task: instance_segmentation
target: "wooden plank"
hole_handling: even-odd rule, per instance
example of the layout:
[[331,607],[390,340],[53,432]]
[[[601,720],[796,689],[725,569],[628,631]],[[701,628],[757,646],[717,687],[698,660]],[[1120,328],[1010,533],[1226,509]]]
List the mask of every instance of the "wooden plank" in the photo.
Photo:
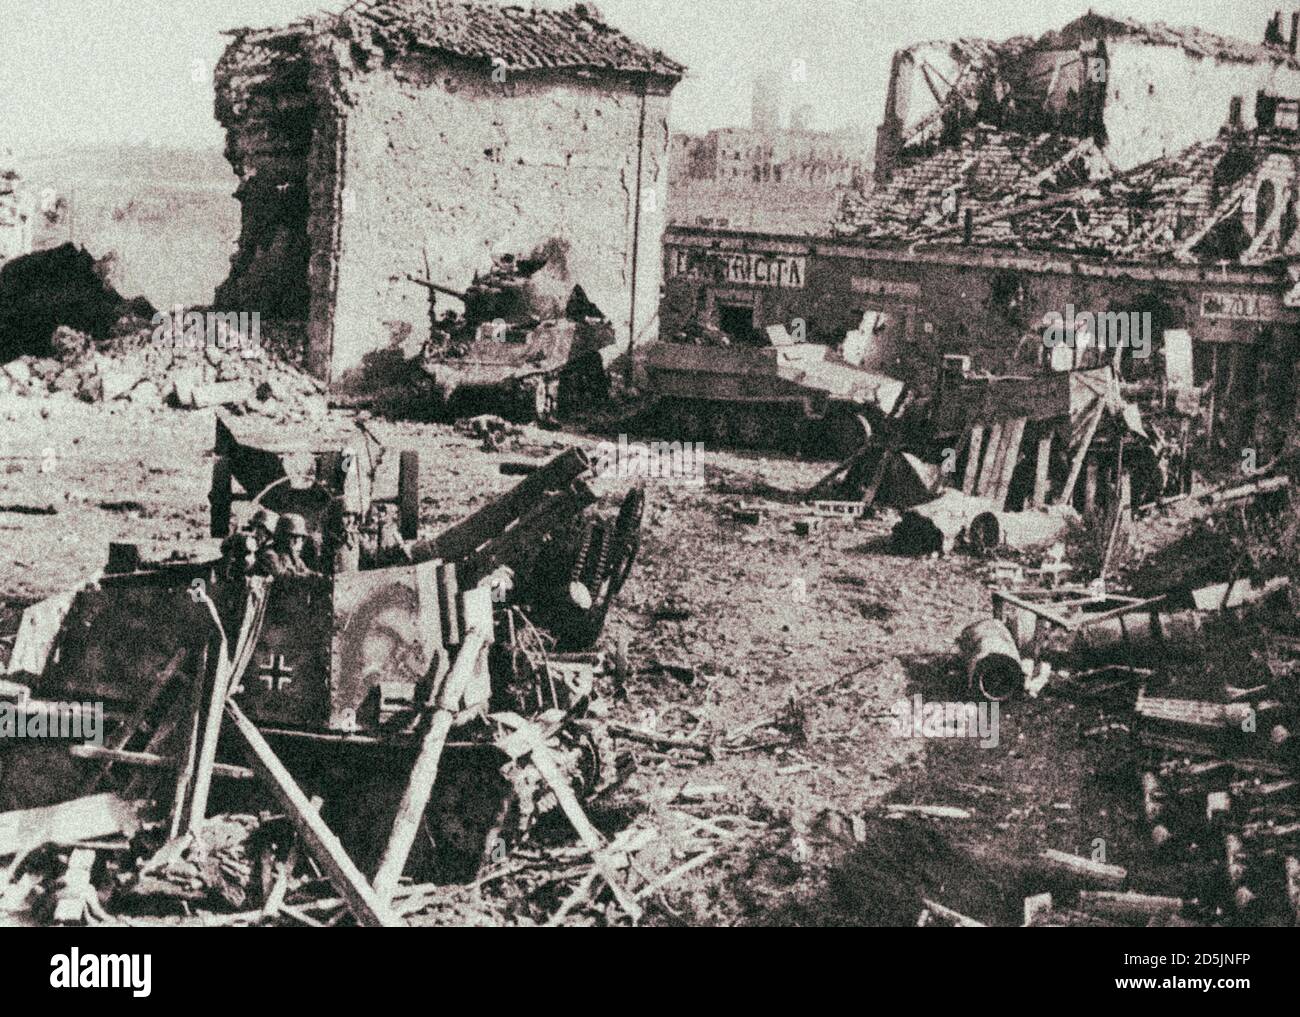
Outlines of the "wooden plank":
[[977,496],[987,497],[993,488],[994,478],[1000,473],[1003,451],[1003,425],[995,422],[988,433],[983,463],[977,480],[975,492]]
[[77,923],[84,921],[92,899],[98,903],[95,890],[90,880],[95,861],[95,850],[83,847],[72,850],[58,888],[55,893],[55,903],[52,918],[56,924]]
[[1049,429],[1038,441],[1035,481],[1032,502],[1034,507],[1041,508],[1046,506],[1049,493],[1049,472],[1053,433]]
[[1104,410],[1104,405],[1099,401],[1087,426],[1085,434],[1074,454],[1067,480],[1056,502],[1062,505],[1069,505],[1084,461],[1102,417]]
[[1083,511],[1085,516],[1091,516],[1096,506],[1096,500],[1098,488],[1099,466],[1098,461],[1094,458],[1086,461],[1084,474],[1085,480],[1084,502]]
[[864,506],[873,506],[884,478],[888,457],[892,455],[894,450],[887,446],[881,450],[881,454],[877,460],[869,481],[863,493],[862,502]]
[[184,718],[186,735],[183,750],[176,769],[174,790],[169,818],[169,840],[174,840],[184,827],[200,749],[200,740],[202,736],[202,707],[206,683],[209,656],[205,651],[196,669],[188,700],[188,711]]
[[1039,859],[1044,868],[1054,876],[1082,886],[1116,890],[1122,889],[1127,877],[1127,871],[1124,867],[1109,864],[1052,849],[1040,851]]
[[992,496],[1000,509],[1005,508],[1013,475],[1018,461],[1020,448],[1027,422],[1026,418],[1021,417],[1014,420],[1004,429],[1003,452],[1000,472],[996,477],[994,490]]
[[980,453],[983,445],[984,429],[982,425],[975,425],[970,430],[969,448],[962,485],[962,492],[968,495],[973,495],[979,470]]
[[359,924],[372,927],[400,927],[406,925],[376,893],[343,848],[341,843],[255,726],[233,700],[227,700],[224,711],[248,751],[250,761],[287,814],[307,848],[346,902]]
[[133,835],[140,826],[134,806],[110,791],[49,806],[0,813],[0,856],[13,855],[47,844],[68,845],[88,840],[122,834]]
[[437,708],[432,717],[397,810],[388,840],[372,881],[376,894],[385,901],[391,900],[407,862],[435,784],[446,740],[466,689],[474,678],[485,666],[491,635],[490,628],[475,626],[467,632],[450,671],[439,694]]
[[[237,663],[227,658],[224,638],[215,651],[216,662],[213,671],[212,685],[194,772],[193,791],[185,810],[185,828],[190,832],[195,832],[205,819],[213,771],[222,722],[222,708],[232,687],[237,687],[241,675],[234,674]],[[245,612],[252,610],[251,603]]]
[[[69,754],[77,758],[102,761],[107,765],[118,765],[151,769],[175,769],[179,762],[174,758],[163,756],[152,752],[112,749],[106,746],[82,745],[74,745],[69,748]],[[215,763],[213,769],[214,776],[226,779],[245,780],[254,779],[255,775],[251,769],[233,764]]]

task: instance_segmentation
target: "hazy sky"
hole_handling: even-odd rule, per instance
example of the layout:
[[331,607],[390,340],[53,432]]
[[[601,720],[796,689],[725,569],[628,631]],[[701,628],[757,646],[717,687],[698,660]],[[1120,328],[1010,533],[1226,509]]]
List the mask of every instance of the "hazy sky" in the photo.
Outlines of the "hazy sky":
[[[152,140],[165,145],[217,146],[223,137],[214,119],[210,69],[226,43],[221,30],[246,25],[271,26],[315,10],[339,10],[347,0],[0,0],[0,148],[26,154],[73,145]],[[788,68],[794,59],[806,60],[807,81],[791,101],[814,106],[813,126],[832,128],[850,124],[870,132],[880,119],[891,53],[899,47],[927,39],[978,36],[999,39],[1059,27],[1088,9],[1088,0],[800,0],[596,0],[606,20],[638,40],[661,49],[691,69],[673,97],[673,128],[692,131],[748,122],[752,74],[762,67]],[[1276,0],[1093,0],[1096,9],[1179,25],[1190,25],[1259,42]],[[538,6],[570,6],[565,0],[542,0]]]

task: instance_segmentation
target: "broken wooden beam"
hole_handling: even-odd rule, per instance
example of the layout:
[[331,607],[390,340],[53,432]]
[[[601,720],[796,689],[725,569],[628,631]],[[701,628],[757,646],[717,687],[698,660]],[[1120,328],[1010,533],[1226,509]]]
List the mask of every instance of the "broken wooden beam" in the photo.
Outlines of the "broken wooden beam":
[[250,761],[287,814],[309,851],[346,902],[359,924],[374,927],[400,927],[406,925],[372,888],[291,774],[253,723],[233,700],[226,700],[225,711],[248,753]]
[[1081,890],[1079,894],[1079,907],[1087,912],[1122,921],[1141,920],[1144,925],[1152,919],[1169,917],[1180,913],[1184,906],[1184,900],[1176,897],[1146,894],[1130,891],[1109,891]]
[[406,865],[437,777],[442,753],[465,690],[474,678],[486,665],[486,656],[491,638],[491,631],[477,626],[467,632],[439,694],[437,707],[432,716],[397,810],[389,837],[372,882],[376,894],[385,901],[391,899]]
[[94,850],[87,848],[75,848],[70,853],[64,873],[60,877],[55,891],[52,919],[55,924],[84,923],[91,908],[99,903],[91,878],[96,856]]
[[1278,708],[1283,704],[1265,700],[1255,704],[1246,702],[1230,703],[1218,703],[1195,700],[1148,696],[1139,694],[1134,711],[1145,720],[1211,730],[1243,730],[1243,725],[1254,720],[1260,715]]
[[922,898],[922,902],[925,908],[932,914],[948,922],[957,927],[986,927],[985,924],[929,899]]
[[[109,748],[105,746],[75,745],[69,748],[69,754],[77,758],[101,761],[107,766],[118,765],[151,769],[174,769],[178,764],[177,760],[150,752]],[[235,780],[255,780],[255,772],[247,767],[219,762],[214,764],[213,777]]]
[[15,855],[49,844],[70,845],[89,840],[117,835],[131,836],[139,829],[138,804],[127,801],[109,791],[53,805],[0,813],[0,856]]
[[1127,870],[1121,866],[1113,865],[1052,849],[1046,849],[1040,853],[1039,860],[1045,870],[1054,877],[1073,884],[1103,889],[1121,889],[1127,878]]

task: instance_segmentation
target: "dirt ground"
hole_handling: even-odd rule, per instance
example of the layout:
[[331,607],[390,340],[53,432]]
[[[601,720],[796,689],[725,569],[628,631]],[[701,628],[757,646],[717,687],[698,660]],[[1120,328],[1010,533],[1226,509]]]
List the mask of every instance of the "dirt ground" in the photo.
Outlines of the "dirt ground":
[[[893,555],[886,544],[894,516],[830,524],[807,537],[792,532],[797,499],[829,466],[772,455],[707,449],[704,485],[650,479],[642,554],[602,637],[610,649],[625,632],[633,673],[624,697],[611,699],[613,720],[672,735],[750,735],[741,751],[721,751],[713,762],[628,742],[637,770],[615,795],[629,807],[654,809],[679,800],[684,786],[717,785],[691,811],[745,817],[740,831],[714,859],[665,889],[646,920],[666,924],[915,924],[923,895],[993,923],[1020,924],[1021,863],[1048,847],[1092,856],[1102,840],[1108,861],[1141,869],[1147,862],[1137,834],[1140,803],[1127,750],[1083,732],[1105,723],[1105,707],[1047,698],[1003,704],[997,745],[894,734],[892,706],[919,693],[928,700],[966,700],[952,645],[962,627],[990,612],[987,568],[971,558],[919,559]],[[218,542],[206,535],[213,413],[83,405],[68,397],[0,402],[0,598],[7,606],[0,630],[12,633],[16,607],[92,577],[104,564],[108,541],[135,541],[146,558],[216,555]],[[499,472],[504,461],[544,461],[571,445],[594,446],[601,437],[529,427],[495,453],[446,426],[370,420],[370,429],[391,448],[418,447],[422,458],[422,536],[430,536],[518,481]],[[969,810],[970,819],[885,819],[884,802],[955,806]],[[757,525],[734,522],[727,506],[761,501],[770,511]],[[603,506],[614,506],[631,480],[598,483]],[[379,490],[396,488],[396,451],[380,464]],[[13,511],[23,507],[52,507],[53,516]]]

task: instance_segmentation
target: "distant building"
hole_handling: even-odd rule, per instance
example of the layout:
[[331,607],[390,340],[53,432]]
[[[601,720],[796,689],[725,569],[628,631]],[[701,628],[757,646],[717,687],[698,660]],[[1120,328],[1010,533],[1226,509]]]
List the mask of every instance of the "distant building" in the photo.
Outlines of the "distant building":
[[971,128],[955,144],[907,166],[865,198],[848,202],[837,235],[812,237],[672,226],[665,236],[665,296],[660,315],[664,333],[675,334],[694,321],[743,332],[800,319],[813,339],[837,345],[870,314],[882,369],[924,392],[939,378],[945,356],[962,355],[976,372],[1030,375],[1043,368],[1045,316],[1074,308],[1100,314],[1139,313],[1149,315],[1151,356],[1122,358],[1126,378],[1159,377],[1170,337],[1189,345],[1192,382],[1214,393],[1206,402],[1216,436],[1276,454],[1300,420],[1300,154],[1300,101],[1283,98],[1264,105],[1265,116],[1255,127],[1234,122],[1234,108],[1215,137],[1122,173],[1099,173],[1095,142],[1080,148],[1068,138]]
[[751,126],[754,130],[764,132],[775,132],[787,127],[789,103],[789,92],[786,76],[778,71],[768,70],[755,75],[753,82],[753,92],[751,110]]
[[684,171],[679,178],[723,183],[804,186],[834,189],[851,187],[869,172],[870,152],[862,140],[845,132],[782,129],[777,131],[731,127],[711,130],[702,138],[686,138],[674,144],[674,153],[681,151],[684,157]]
[[685,68],[606,25],[584,4],[560,11],[441,0],[378,0],[275,29],[236,31],[216,70],[216,116],[227,132],[226,153],[239,179],[243,234],[217,301],[222,306],[308,321],[308,364],[313,372],[338,384],[364,383],[372,356],[428,335],[427,292],[406,278],[429,270],[434,282],[461,290],[497,256],[541,251],[611,319],[621,342],[653,332],[658,295],[662,209],[666,203],[669,99]]

